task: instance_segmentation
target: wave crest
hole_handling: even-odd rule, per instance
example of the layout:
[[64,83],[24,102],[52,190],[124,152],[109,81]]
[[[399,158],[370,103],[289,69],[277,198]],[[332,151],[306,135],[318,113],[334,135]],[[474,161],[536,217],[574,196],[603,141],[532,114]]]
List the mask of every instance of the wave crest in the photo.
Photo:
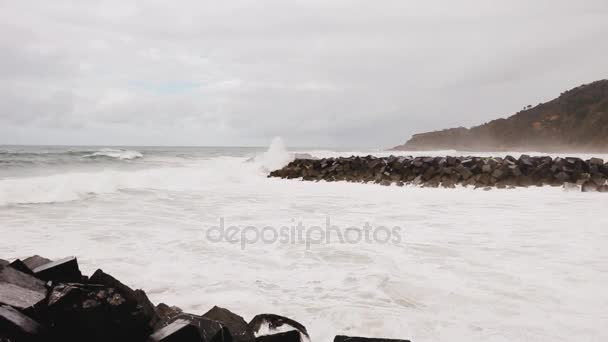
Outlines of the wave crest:
[[143,154],[137,151],[132,150],[118,149],[101,149],[101,150],[88,154],[84,155],[83,158],[100,158],[98,157],[107,158],[111,158],[123,160],[130,160],[139,158],[143,158]]

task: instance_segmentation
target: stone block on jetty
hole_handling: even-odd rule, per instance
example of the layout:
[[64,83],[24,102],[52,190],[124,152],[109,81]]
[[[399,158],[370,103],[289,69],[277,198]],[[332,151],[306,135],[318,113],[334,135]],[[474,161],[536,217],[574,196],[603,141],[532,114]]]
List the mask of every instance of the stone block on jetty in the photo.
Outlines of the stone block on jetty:
[[9,306],[0,306],[0,340],[17,341],[37,341],[41,340],[43,330],[40,324],[17,310]]
[[82,279],[82,275],[79,269],[77,259],[74,257],[68,257],[63,259],[44,264],[38,267],[33,270],[37,277],[46,281],[59,282],[80,282]]
[[210,319],[221,323],[228,328],[235,342],[251,342],[255,339],[253,331],[250,328],[245,320],[240,316],[232,312],[227,309],[215,306],[204,314],[201,316],[204,318]]
[[44,282],[31,275],[24,273],[9,266],[3,266],[0,270],[0,304],[8,305],[18,309],[24,310],[32,308],[38,305],[46,299],[47,291]]
[[135,305],[137,309],[134,313],[139,320],[144,321],[151,327],[153,327],[159,319],[154,306],[142,290],[134,290],[119,281],[110,275],[105,273],[100,268],[93,273],[88,282],[90,284],[96,284],[103,285],[107,287],[115,289],[127,301]]
[[149,340],[151,342],[202,342],[198,329],[194,326],[190,324],[190,321],[179,319],[177,319],[170,324],[152,334]]
[[169,326],[176,321],[186,321],[190,325],[196,328],[201,342],[232,342],[232,337],[229,329],[219,322],[196,315],[184,313],[180,313],[173,321],[169,323]]
[[26,266],[32,270],[43,265],[47,264],[52,262],[52,260],[42,257],[38,255],[34,255],[23,260],[23,262]]
[[61,284],[54,287],[48,301],[48,306],[49,313],[47,319],[48,324],[53,327],[50,335],[57,341],[143,341],[153,332],[148,323],[148,319],[142,317],[141,310],[136,303],[129,301],[115,289],[101,285],[75,284]]
[[567,183],[582,185],[590,181],[596,186],[596,190],[590,185],[581,188],[585,191],[595,191],[606,184],[608,177],[608,167],[600,158],[592,158],[586,161],[579,158],[570,157],[566,158],[542,156],[538,157],[523,155],[517,159],[511,156],[501,157],[429,157],[394,156],[377,158],[372,156],[327,158],[317,160],[309,159],[296,159],[281,169],[273,171],[268,176],[311,181],[342,181],[367,183],[371,181],[383,185],[395,184],[401,186],[408,184],[424,187],[438,187],[453,188],[458,185],[479,188],[505,188],[539,186],[563,186]]

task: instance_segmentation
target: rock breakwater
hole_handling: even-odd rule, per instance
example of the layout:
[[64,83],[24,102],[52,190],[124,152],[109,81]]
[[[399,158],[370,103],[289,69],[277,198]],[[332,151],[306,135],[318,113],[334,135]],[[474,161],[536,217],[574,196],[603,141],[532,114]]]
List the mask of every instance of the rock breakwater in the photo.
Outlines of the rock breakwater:
[[515,158],[511,156],[501,157],[415,157],[401,156],[375,157],[370,155],[319,159],[296,159],[281,169],[270,172],[269,177],[275,177],[313,181],[327,181],[370,182],[386,185],[394,184],[400,186],[411,184],[426,187],[438,187],[453,188],[458,185],[485,188],[507,188],[537,186],[550,186],[579,187],[586,192],[608,192],[608,164],[598,158],[592,158],[588,160],[572,157],[563,158],[559,157],[540,156],[536,157],[525,155]]

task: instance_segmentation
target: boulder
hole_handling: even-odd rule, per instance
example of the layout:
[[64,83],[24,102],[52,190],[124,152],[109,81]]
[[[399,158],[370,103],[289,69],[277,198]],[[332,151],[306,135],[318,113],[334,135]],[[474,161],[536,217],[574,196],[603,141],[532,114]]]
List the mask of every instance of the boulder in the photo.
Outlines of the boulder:
[[255,340],[257,342],[302,342],[301,335],[299,331],[295,330],[284,332],[274,334],[258,336]]
[[124,284],[102,270],[98,268],[89,279],[89,284],[98,284],[113,288],[125,298],[129,302],[134,304],[137,308],[136,314],[138,319],[142,321],[147,321],[149,326],[152,327],[156,324],[159,318],[156,313],[155,307],[148,298],[144,291],[140,290],[134,290]]
[[45,283],[39,279],[29,274],[20,271],[8,266],[0,269],[0,283],[7,283],[12,284],[35,291],[46,290]]
[[23,262],[26,266],[32,270],[43,265],[47,264],[52,262],[52,260],[42,257],[38,255],[34,255],[23,260]]
[[10,305],[11,306],[18,309],[23,310],[29,309],[42,304],[46,297],[46,291],[35,291],[12,284],[4,283],[0,283],[0,304]]
[[524,166],[527,167],[533,167],[534,165],[532,161],[532,158],[528,155],[521,155],[519,159],[519,164]]
[[555,179],[559,181],[560,182],[564,183],[569,181],[570,180],[570,176],[566,173],[564,172],[560,172],[555,175]]
[[74,257],[68,257],[63,259],[44,264],[38,267],[33,270],[37,277],[46,281],[70,283],[71,282],[75,283],[82,281],[82,275],[79,269],[77,259]]
[[604,163],[603,159],[597,158],[592,158],[588,160],[587,163],[591,165],[602,166],[604,165]]
[[591,176],[590,180],[595,183],[598,187],[603,185],[606,184],[606,178],[602,175],[601,175],[596,174]]
[[195,315],[185,313],[181,313],[173,320],[168,324],[170,325],[176,321],[187,321],[189,325],[194,326],[197,330],[199,335],[200,341],[207,342],[232,342],[232,337],[229,330],[219,322]]
[[598,185],[591,181],[586,181],[586,182],[582,184],[581,189],[582,192],[594,192],[598,191]]
[[48,320],[47,324],[53,328],[50,332],[51,340],[58,341],[144,341],[150,334],[152,330],[148,324],[148,320],[142,319],[141,310],[135,303],[124,298],[116,289],[102,285],[74,284],[60,284],[53,288],[48,300]]
[[393,339],[375,338],[357,337],[353,337],[341,335],[339,335],[334,338],[334,342],[410,342],[409,340]]
[[174,306],[169,306],[164,303],[159,303],[155,308],[156,315],[158,318],[157,322],[154,326],[155,330],[157,330],[165,326],[182,312],[181,308]]
[[248,324],[250,331],[257,335],[261,331],[272,331],[278,329],[278,328],[285,329],[285,327],[289,327],[298,331],[304,336],[308,339],[310,339],[307,331],[305,327],[300,323],[292,319],[286,317],[273,314],[261,314],[255,316]]
[[19,271],[30,275],[34,275],[33,271],[22,261],[19,259],[17,259],[8,265],[11,267]]
[[9,341],[37,341],[41,340],[44,331],[40,324],[29,317],[9,306],[0,306],[0,339],[4,338]]
[[240,316],[224,308],[215,306],[204,314],[201,317],[221,322],[229,331],[234,341],[241,342],[253,341],[255,339],[253,332],[249,328],[247,322]]
[[0,270],[0,304],[8,305],[18,309],[23,310],[37,306],[46,299],[47,291],[44,282],[28,274],[19,271],[11,267],[5,267]]
[[608,192],[608,185],[603,185],[597,188],[598,193],[599,192],[605,193]]
[[150,342],[202,342],[198,329],[187,320],[178,319],[174,321],[170,324],[152,334],[149,339]]
[[1,259],[0,260],[0,268],[7,266],[11,263],[5,260]]

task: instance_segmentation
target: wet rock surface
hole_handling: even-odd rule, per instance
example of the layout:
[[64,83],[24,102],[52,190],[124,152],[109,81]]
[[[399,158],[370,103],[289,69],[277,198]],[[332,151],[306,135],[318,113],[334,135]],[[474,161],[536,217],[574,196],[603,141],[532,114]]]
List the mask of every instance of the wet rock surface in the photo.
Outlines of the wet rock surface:
[[[224,308],[215,306],[202,315],[186,313],[179,308],[162,303],[154,306],[143,290],[134,290],[107,273],[97,270],[90,278],[81,274],[76,257],[71,257],[55,261],[38,256],[34,256],[22,260],[16,259],[11,262],[0,259],[0,342],[61,341],[69,342],[86,341],[223,342],[299,342],[310,341],[306,327],[293,319],[274,314],[260,314],[248,322],[241,316]],[[374,340],[349,337],[354,342],[381,342],[401,341],[380,339]]]
[[515,158],[511,156],[501,157],[415,157],[403,156],[375,157],[370,155],[319,159],[296,159],[281,169],[273,171],[268,176],[290,179],[300,179],[310,181],[342,181],[366,183],[370,182],[382,185],[396,185],[401,186],[408,184],[426,187],[436,187],[453,188],[457,185],[481,188],[506,188],[540,186],[570,186],[575,183],[584,192],[607,191],[608,164],[598,157],[587,160],[572,157],[564,158],[559,157],[553,158],[546,156],[534,157],[526,155]]

